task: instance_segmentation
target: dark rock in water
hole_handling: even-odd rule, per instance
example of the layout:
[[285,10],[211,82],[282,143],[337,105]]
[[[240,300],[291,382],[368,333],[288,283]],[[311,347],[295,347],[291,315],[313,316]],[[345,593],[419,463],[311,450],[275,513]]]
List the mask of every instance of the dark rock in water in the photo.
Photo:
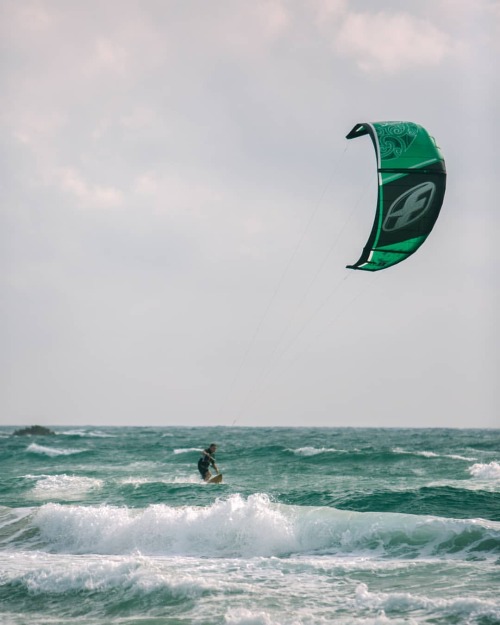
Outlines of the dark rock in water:
[[36,425],[18,430],[13,433],[14,435],[23,436],[40,436],[55,435],[55,432],[43,426]]

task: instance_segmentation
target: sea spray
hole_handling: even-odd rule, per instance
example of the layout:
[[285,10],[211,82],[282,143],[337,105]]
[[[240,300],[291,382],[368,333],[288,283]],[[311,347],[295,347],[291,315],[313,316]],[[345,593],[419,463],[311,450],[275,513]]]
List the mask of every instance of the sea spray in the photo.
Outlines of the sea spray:
[[222,556],[240,555],[244,556],[265,555],[294,551],[297,545],[293,531],[293,521],[283,513],[284,507],[271,505],[266,495],[253,495],[246,500],[235,494],[226,500],[220,500],[208,507],[171,507],[159,504],[140,510],[103,506],[95,507],[44,505],[33,519],[33,525],[39,528],[41,538],[50,550],[72,553],[95,553],[122,554],[134,552],[159,555]]
[[102,488],[104,483],[102,479],[63,474],[58,474],[54,475],[28,475],[24,477],[37,481],[31,494],[35,497],[41,499],[65,499],[67,500],[81,497],[84,494],[92,490]]
[[469,470],[470,474],[475,478],[483,480],[489,480],[500,481],[500,462],[493,461],[487,464],[483,463],[477,463],[470,467]]
[[228,557],[281,556],[293,553],[307,554],[317,552],[370,556],[417,557],[479,552],[483,556],[500,554],[500,523],[475,520],[456,520],[387,513],[355,513],[328,508],[289,506],[273,502],[264,494],[254,494],[245,499],[238,495],[219,500],[207,507],[190,506],[174,507],[158,504],[139,510],[106,506],[67,506],[47,504],[34,514],[33,522],[48,550],[69,553],[180,555],[207,557]]

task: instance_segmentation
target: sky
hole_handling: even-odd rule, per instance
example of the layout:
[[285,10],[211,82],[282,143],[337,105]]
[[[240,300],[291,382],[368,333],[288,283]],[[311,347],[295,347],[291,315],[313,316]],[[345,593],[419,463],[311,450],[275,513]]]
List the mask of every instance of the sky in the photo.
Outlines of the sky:
[[[498,234],[500,226],[497,186],[500,172],[500,2],[496,0],[252,0],[0,0],[2,54],[0,118],[1,181],[0,268],[1,351],[0,424],[318,426],[443,427],[500,427]],[[425,245],[403,264],[375,273],[345,269],[358,259],[370,231],[376,203],[376,160],[369,137],[347,142],[345,136],[357,122],[410,120],[426,127],[442,149],[448,170],[447,190],[441,214]]]

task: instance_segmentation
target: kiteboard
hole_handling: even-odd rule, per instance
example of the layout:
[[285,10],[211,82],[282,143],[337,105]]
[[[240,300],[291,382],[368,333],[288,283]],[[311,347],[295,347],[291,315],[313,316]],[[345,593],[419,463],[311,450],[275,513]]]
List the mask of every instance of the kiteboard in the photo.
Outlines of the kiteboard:
[[208,483],[218,483],[222,482],[223,477],[222,474],[218,474],[209,480],[208,479]]

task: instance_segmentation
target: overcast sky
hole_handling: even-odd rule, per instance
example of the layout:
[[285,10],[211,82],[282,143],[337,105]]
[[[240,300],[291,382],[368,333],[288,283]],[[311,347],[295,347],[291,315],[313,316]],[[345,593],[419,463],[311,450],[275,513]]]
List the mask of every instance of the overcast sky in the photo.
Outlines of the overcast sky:
[[[2,53],[1,144],[1,375],[0,424],[211,425],[500,427],[499,305],[500,51],[500,2],[496,0],[84,0],[0,0]],[[358,121],[408,120],[424,125],[442,147],[449,175],[442,213],[426,244],[406,262],[375,274],[344,268],[358,259],[370,231],[376,202],[375,154],[369,137],[347,142],[344,137]]]

